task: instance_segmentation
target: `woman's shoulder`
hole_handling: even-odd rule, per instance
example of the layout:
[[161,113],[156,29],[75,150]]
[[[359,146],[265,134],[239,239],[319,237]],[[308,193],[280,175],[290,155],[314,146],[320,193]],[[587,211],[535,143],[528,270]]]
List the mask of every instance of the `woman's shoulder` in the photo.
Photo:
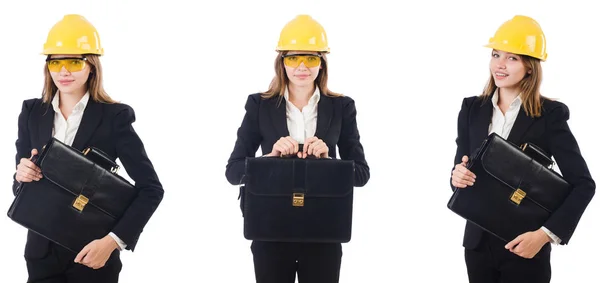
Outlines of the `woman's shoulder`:
[[463,103],[467,104],[468,105],[472,105],[476,104],[481,105],[487,101],[491,100],[491,96],[475,95],[471,95],[473,96],[467,96],[463,98]]
[[280,105],[276,102],[280,102],[284,99],[283,96],[278,95],[274,95],[269,97],[264,93],[258,92],[256,93],[252,93],[247,96],[246,105],[254,105],[258,107],[259,105],[264,104],[274,103],[274,105]]
[[334,103],[338,103],[344,106],[350,105],[350,104],[354,105],[355,104],[355,100],[350,96],[346,95],[323,95],[322,93],[321,97],[327,99],[331,99]]
[[543,110],[547,111],[556,109],[557,108],[561,108],[568,109],[568,107],[566,104],[555,99],[550,98],[546,97],[542,97],[541,101],[542,103]]
[[22,101],[22,107],[21,112],[24,113],[32,113],[38,111],[45,105],[47,110],[50,105],[49,103],[44,103],[42,99],[40,98],[29,98],[31,99],[26,99]]
[[105,110],[106,111],[110,113],[116,113],[114,114],[124,111],[133,111],[133,107],[132,107],[128,104],[120,102],[116,102],[114,103],[103,103]]
[[492,99],[488,96],[478,95],[473,95],[471,96],[466,96],[462,98],[461,109],[467,111],[471,109],[475,109],[473,107],[479,106],[479,107],[483,106]]
[[568,120],[568,118],[570,113],[568,106],[564,103],[552,98],[542,97],[542,116],[551,115],[566,116]]
[[128,120],[132,122],[135,121],[135,112],[132,106],[128,104],[120,102],[113,103],[102,103],[104,110],[104,116],[112,117],[114,119],[121,119]]
[[42,106],[44,103],[42,99],[40,98],[31,98],[23,100],[23,106],[25,106],[31,109],[32,108],[36,106]]

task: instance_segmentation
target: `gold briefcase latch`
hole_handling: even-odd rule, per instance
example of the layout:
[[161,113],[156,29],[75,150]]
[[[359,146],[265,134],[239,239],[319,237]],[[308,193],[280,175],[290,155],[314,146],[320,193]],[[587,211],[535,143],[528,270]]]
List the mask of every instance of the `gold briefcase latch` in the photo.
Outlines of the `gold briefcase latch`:
[[115,174],[117,174],[119,170],[120,167],[117,165],[112,167],[111,167],[110,171]]
[[525,151],[526,147],[527,149],[528,143],[523,143],[525,144],[522,144],[518,147],[523,151]]
[[90,200],[86,197],[82,195],[79,195],[75,200],[73,204],[73,207],[79,211],[81,212],[87,204],[89,201]]
[[515,190],[511,196],[510,200],[514,203],[518,205],[520,204],[523,198],[525,198],[526,194],[524,191],[519,188],[516,191]]
[[300,207],[304,206],[304,194],[302,193],[293,193],[293,206]]

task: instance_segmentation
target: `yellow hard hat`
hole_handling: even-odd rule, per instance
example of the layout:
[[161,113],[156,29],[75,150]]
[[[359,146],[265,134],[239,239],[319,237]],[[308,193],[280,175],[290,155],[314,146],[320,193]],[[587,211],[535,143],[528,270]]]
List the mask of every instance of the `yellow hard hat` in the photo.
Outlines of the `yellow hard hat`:
[[541,61],[545,61],[547,57],[546,48],[546,38],[538,22],[529,17],[521,15],[516,15],[511,19],[502,24],[495,33],[494,37],[490,38],[489,43],[484,47],[489,47],[494,49],[521,55],[525,55],[540,59]]
[[316,51],[329,53],[330,50],[328,46],[327,36],[323,27],[309,15],[299,15],[285,25],[280,34],[279,42],[276,51],[288,51],[292,50],[305,51]]
[[101,45],[100,38],[96,29],[90,22],[81,15],[71,14],[64,16],[62,20],[56,23],[49,32],[47,38],[42,55],[56,54],[90,54],[103,55],[104,51]]

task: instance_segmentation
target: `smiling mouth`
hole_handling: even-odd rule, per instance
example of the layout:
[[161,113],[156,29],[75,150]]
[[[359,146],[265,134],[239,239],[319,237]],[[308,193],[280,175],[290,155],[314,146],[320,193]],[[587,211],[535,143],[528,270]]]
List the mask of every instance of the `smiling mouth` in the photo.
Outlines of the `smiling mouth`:
[[508,74],[499,73],[495,73],[496,76],[499,77],[508,77]]

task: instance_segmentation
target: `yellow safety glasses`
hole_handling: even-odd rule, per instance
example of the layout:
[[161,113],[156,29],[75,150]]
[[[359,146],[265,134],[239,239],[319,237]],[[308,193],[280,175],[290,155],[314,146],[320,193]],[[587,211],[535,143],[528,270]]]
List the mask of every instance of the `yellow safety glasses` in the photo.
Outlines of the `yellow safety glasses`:
[[65,67],[67,71],[72,72],[76,72],[80,71],[85,68],[86,64],[86,58],[57,58],[55,59],[48,59],[46,60],[48,68],[50,72],[60,72],[63,67]]
[[283,55],[283,60],[285,65],[294,68],[298,67],[301,63],[305,63],[303,64],[308,68],[312,68],[317,67],[320,65],[321,61],[321,57],[320,55],[308,54],[292,54],[290,55]]

